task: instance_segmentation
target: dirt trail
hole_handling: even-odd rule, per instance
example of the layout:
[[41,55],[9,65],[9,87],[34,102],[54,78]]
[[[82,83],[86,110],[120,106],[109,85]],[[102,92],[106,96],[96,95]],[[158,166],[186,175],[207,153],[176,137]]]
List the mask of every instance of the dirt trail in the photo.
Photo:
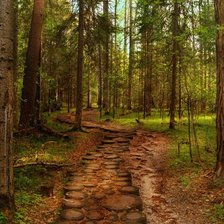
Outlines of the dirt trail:
[[[138,224],[144,223],[157,224],[209,224],[210,222],[204,218],[200,208],[196,203],[190,203],[185,192],[178,185],[178,180],[176,176],[172,176],[168,163],[169,158],[167,153],[169,142],[167,136],[160,133],[146,131],[141,128],[134,130],[122,129],[117,125],[110,122],[104,122],[96,123],[94,119],[89,119],[91,116],[91,112],[87,112],[87,119],[83,123],[84,127],[91,129],[90,131],[98,131],[102,133],[104,137],[101,144],[94,150],[90,150],[82,159],[82,165],[70,171],[70,179],[68,183],[65,187],[65,197],[62,204],[63,209],[60,218],[57,223],[61,224],[78,223],[82,224],[87,223],[110,224],[114,223]],[[74,122],[74,116],[68,115],[65,122]],[[58,118],[63,122],[63,116]]]

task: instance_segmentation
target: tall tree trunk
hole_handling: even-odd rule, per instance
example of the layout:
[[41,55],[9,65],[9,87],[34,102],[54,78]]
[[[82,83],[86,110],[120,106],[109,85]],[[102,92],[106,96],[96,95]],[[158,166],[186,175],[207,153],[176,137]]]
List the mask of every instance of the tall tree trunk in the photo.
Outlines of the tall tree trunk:
[[[114,43],[114,51],[115,71],[114,75],[113,92],[113,119],[115,118],[116,108],[117,104],[116,106],[117,93],[116,95],[117,91],[117,79],[118,63],[119,65],[117,58],[117,32],[115,32]],[[117,28],[117,0],[115,0],[115,4],[114,8],[115,14],[114,23],[115,31]]]
[[132,0],[129,0],[130,16],[129,14],[130,19],[129,30],[129,59],[128,76],[128,95],[127,109],[130,110],[132,109],[132,82],[133,64],[133,22],[132,13],[133,9],[132,4]]
[[[105,38],[104,55],[104,64],[103,85],[103,105],[105,112],[105,114],[108,114],[109,112],[109,34],[107,29],[105,32]],[[106,20],[106,24],[109,25],[109,8],[108,10],[109,5],[108,0],[104,0],[103,3],[103,12]]]
[[35,125],[35,104],[37,88],[36,82],[37,83],[40,61],[41,40],[41,36],[43,21],[44,4],[44,0],[34,0],[34,4],[30,31],[29,36],[29,40],[26,58],[25,67],[25,73],[23,81],[22,98],[21,103],[20,126],[20,128],[26,128]]
[[[217,176],[223,176],[224,174],[224,31],[223,29],[219,29],[217,35],[216,43],[216,47],[217,79],[217,99],[216,103],[217,111],[216,125],[217,135],[217,153],[216,172]],[[214,1],[215,7],[215,14],[216,22],[220,28],[224,26],[224,1],[222,0],[216,0]]]
[[178,44],[177,40],[178,30],[179,10],[179,4],[176,0],[174,3],[173,20],[173,46],[172,53],[173,51],[172,60],[172,77],[171,86],[170,105],[170,123],[169,127],[170,129],[174,129],[175,125],[175,116],[176,98],[176,88],[177,70],[177,64]]
[[102,115],[102,65],[101,54],[102,56],[101,49],[101,45],[99,42],[98,47],[98,55],[99,71],[99,95],[98,99],[99,103],[100,117],[101,119]]
[[76,117],[76,123],[77,127],[75,127],[79,130],[81,130],[82,112],[83,99],[82,98],[82,88],[83,70],[83,58],[84,36],[84,2],[83,0],[79,0],[79,25],[78,44],[78,50],[77,69],[77,98]]
[[0,3],[0,52],[1,56],[0,63],[0,90],[1,88],[0,97],[0,208],[9,208],[12,212],[14,209],[14,198],[13,175],[13,158],[12,143],[13,121],[13,112],[15,108],[13,108],[14,96],[14,92],[13,90],[14,86],[13,82],[15,69],[14,62],[16,61],[14,51],[14,19],[13,0],[1,0]]

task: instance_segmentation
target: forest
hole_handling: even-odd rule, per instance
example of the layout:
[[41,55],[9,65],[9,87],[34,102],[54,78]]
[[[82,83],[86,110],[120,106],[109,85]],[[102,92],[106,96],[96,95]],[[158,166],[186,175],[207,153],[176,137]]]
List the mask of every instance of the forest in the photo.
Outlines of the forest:
[[0,0],[0,224],[54,224],[84,223],[113,224],[174,223],[201,224],[224,223],[224,28],[224,0],[41,0]]

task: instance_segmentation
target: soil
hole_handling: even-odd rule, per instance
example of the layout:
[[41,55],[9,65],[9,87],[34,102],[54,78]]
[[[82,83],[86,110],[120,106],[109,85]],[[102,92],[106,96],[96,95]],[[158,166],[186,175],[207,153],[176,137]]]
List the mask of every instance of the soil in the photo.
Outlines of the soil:
[[[215,203],[222,204],[224,199],[224,189],[215,185],[213,179],[213,174],[211,170],[204,170],[186,187],[181,183],[180,179],[183,174],[181,170],[171,169],[168,153],[169,140],[166,135],[159,133],[147,131],[140,127],[136,130],[136,134],[130,143],[128,151],[122,151],[123,162],[119,164],[119,168],[131,173],[131,185],[127,184],[122,185],[125,179],[117,182],[122,184],[115,189],[113,184],[113,191],[118,189],[123,199],[125,194],[121,189],[125,191],[129,194],[136,194],[140,193],[141,200],[143,205],[143,213],[139,210],[134,211],[125,211],[123,215],[116,213],[116,203],[114,203],[114,197],[105,197],[106,194],[110,195],[110,189],[105,189],[94,193],[95,200],[102,202],[104,208],[103,212],[92,205],[93,209],[89,206],[87,215],[80,209],[74,213],[70,209],[64,210],[61,214],[69,218],[74,217],[78,219],[77,223],[131,223],[134,219],[139,221],[132,223],[144,223],[144,213],[147,219],[146,223],[155,224],[201,224],[222,223],[224,222],[211,219],[211,211]],[[113,132],[120,133],[124,132],[124,128],[110,122],[99,123],[95,122],[96,112],[89,110],[84,113],[83,121],[87,121],[88,133],[84,138],[80,138],[76,143],[76,149],[69,159],[74,165],[69,172],[75,174],[80,173],[79,169],[84,167],[80,162],[80,158],[84,155],[86,155],[86,160],[102,161],[100,154],[88,155],[86,154],[90,150],[95,150],[97,146],[102,149],[107,148],[107,153],[104,152],[104,158],[109,161],[105,166],[108,170],[118,169],[116,159],[120,159],[113,153],[109,149],[115,137]],[[38,215],[35,215],[35,207],[32,211],[34,223],[39,224],[46,223],[50,223],[56,218],[58,209],[63,201],[62,195],[58,193],[64,188],[61,182],[61,178],[56,176],[56,186],[53,197],[46,197],[43,209],[38,208]],[[65,114],[60,116],[60,122],[72,123],[74,120],[74,114]],[[85,184],[85,189],[96,189],[99,179],[93,178],[93,180]],[[68,202],[75,206],[82,206],[82,198],[77,199],[76,194],[73,194],[72,202]],[[91,176],[94,171],[94,164],[99,166],[98,161],[89,167],[87,174]],[[125,139],[120,138],[115,140],[121,144],[126,144]],[[82,186],[75,186],[78,192],[82,192]],[[105,140],[105,130],[111,132]],[[101,221],[110,216],[111,222]],[[124,208],[134,201],[132,197],[126,206],[125,202]],[[90,219],[95,222],[82,221]],[[126,177],[125,173],[119,177]],[[71,133],[71,135],[77,135],[77,133]],[[88,199],[90,206],[92,201]],[[112,207],[112,213],[108,209]],[[115,194],[120,200],[119,195]],[[85,194],[83,197],[87,198]]]

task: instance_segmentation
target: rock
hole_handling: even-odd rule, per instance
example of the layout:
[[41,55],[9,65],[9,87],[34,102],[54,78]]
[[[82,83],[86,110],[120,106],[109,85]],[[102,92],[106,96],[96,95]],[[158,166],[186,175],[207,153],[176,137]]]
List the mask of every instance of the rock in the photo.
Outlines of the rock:
[[106,166],[105,167],[105,168],[110,170],[110,169],[114,170],[112,169],[118,169],[118,165],[108,165]]
[[118,177],[117,176],[116,181],[125,181],[130,182],[131,180],[131,178],[129,177]]
[[93,160],[94,158],[94,156],[88,155],[87,156],[83,156],[82,159],[85,160]]
[[112,140],[104,140],[103,139],[102,144],[114,144],[116,142]]
[[77,185],[69,184],[65,186],[64,189],[66,191],[80,191],[85,187],[82,185]]
[[124,193],[131,194],[139,195],[139,189],[133,186],[127,186],[123,187],[119,190]]
[[128,213],[122,217],[122,220],[126,222],[128,224],[145,224],[146,222],[146,218],[144,214],[139,212],[130,212]]
[[93,183],[84,183],[84,186],[90,188],[96,187],[97,185]]
[[80,208],[84,207],[84,202],[79,200],[73,199],[63,199],[62,206],[68,208]]
[[84,199],[86,196],[84,193],[76,191],[68,191],[66,194],[66,198],[77,199]]
[[83,213],[81,211],[77,210],[69,209],[65,209],[67,210],[63,210],[61,214],[61,217],[66,220],[70,220],[79,221],[83,219],[84,217]]
[[105,194],[101,192],[97,192],[94,194],[94,198],[97,199],[101,199],[105,197]]
[[115,194],[117,195],[112,195],[107,197],[107,198],[102,201],[102,206],[110,210],[119,211],[129,210],[131,209],[140,208],[142,207],[142,203],[140,197],[133,195],[123,195]]
[[115,161],[107,161],[103,163],[105,164],[103,165],[108,165],[106,166],[111,165],[119,165],[119,162]]
[[114,154],[110,154],[112,155],[107,155],[106,154],[105,159],[117,159],[118,157],[118,155]]
[[126,186],[130,185],[130,181],[116,181],[115,184],[117,186]]
[[117,176],[120,177],[130,177],[132,175],[130,173],[125,171],[122,171],[118,173]]
[[111,214],[107,217],[108,222],[109,221],[114,222],[118,221],[119,217],[116,213],[113,213]]
[[102,220],[104,217],[104,215],[100,212],[96,210],[91,210],[93,211],[89,211],[86,216],[87,216],[88,219],[93,220]]

